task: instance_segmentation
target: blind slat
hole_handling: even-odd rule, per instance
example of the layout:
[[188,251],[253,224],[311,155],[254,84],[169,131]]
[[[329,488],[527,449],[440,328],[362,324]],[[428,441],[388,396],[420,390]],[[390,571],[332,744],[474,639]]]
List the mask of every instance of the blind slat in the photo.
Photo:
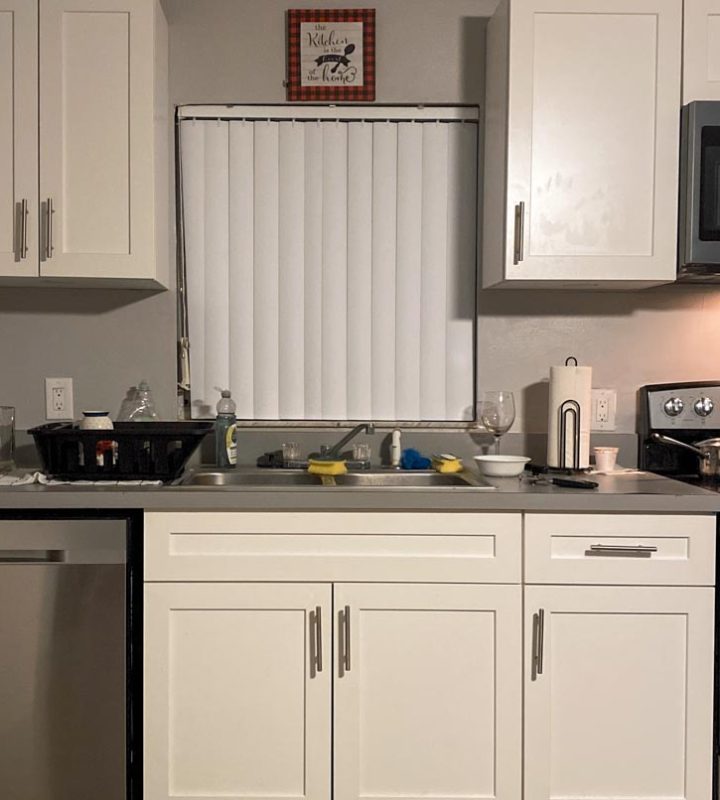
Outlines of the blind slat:
[[305,150],[303,126],[283,121],[279,126],[279,252],[279,413],[281,418],[302,418],[304,414],[304,308],[302,300],[304,293],[304,218]]
[[372,319],[372,203],[373,147],[372,126],[364,123],[351,123],[348,127],[348,169],[347,304],[348,359],[347,368],[347,415],[351,420],[369,416],[369,411],[372,407],[372,356],[371,341]]
[[420,345],[422,209],[423,125],[402,122],[398,126],[397,209],[396,283],[396,316],[395,329],[396,351],[395,386],[395,411],[398,419],[420,419]]
[[207,416],[212,410],[205,399],[209,396],[207,390],[208,385],[205,375],[205,283],[206,277],[204,269],[205,227],[205,122],[182,125],[180,141],[183,187],[183,207],[185,234],[185,254],[187,269],[187,293],[188,299],[191,379],[197,390],[193,397],[192,413],[198,416]]
[[448,167],[448,125],[438,124],[423,125],[423,144],[422,159],[423,169],[422,202],[421,281],[422,291],[420,321],[421,328],[420,339],[421,368],[420,383],[420,417],[427,420],[444,419],[446,415],[446,349],[447,345],[446,322],[448,259],[447,245]]
[[474,126],[451,125],[449,135],[448,184],[453,188],[448,193],[448,263],[453,266],[448,271],[447,309],[446,392],[447,419],[471,419],[473,414],[472,403],[474,396],[474,371],[473,366],[475,319],[476,223],[477,172],[467,168],[477,156],[477,133]]
[[305,128],[305,250],[305,288],[304,307],[305,335],[304,339],[305,361],[305,419],[322,419],[322,246],[323,172],[322,168],[323,136],[320,123],[310,123]]
[[395,307],[396,256],[397,166],[397,126],[388,124],[373,125],[373,183],[372,296],[373,317],[372,326],[372,399],[371,418],[378,420],[395,420]]
[[230,177],[229,184],[230,212],[229,216],[230,258],[230,388],[237,406],[238,418],[254,418],[254,352],[253,341],[254,319],[254,274],[253,265],[254,243],[254,140],[253,123],[231,124],[229,132],[229,161]]
[[205,269],[206,273],[205,292],[205,379],[210,385],[224,388],[229,385],[230,372],[229,363],[229,235],[228,226],[229,214],[228,177],[229,173],[228,154],[228,123],[216,123],[207,127],[205,134]]
[[255,359],[254,366],[254,393],[255,417],[259,419],[276,419],[279,415],[279,323],[278,268],[279,227],[278,214],[278,126],[274,123],[256,122],[254,128],[254,308],[253,338]]
[[333,122],[323,122],[323,261],[322,284],[322,416],[326,419],[347,419],[347,125]]

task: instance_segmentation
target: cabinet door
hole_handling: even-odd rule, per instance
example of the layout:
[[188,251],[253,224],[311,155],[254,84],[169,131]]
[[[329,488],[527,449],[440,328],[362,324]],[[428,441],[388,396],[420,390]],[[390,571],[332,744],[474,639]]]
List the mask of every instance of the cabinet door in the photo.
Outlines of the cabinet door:
[[330,797],[331,593],[329,585],[296,584],[145,584],[145,800],[192,799],[261,800],[326,800]]
[[[556,798],[681,798],[705,800],[711,796],[713,696],[713,590],[709,588],[569,587],[527,587],[525,591],[525,705],[525,797],[529,800]],[[544,620],[542,634],[538,629],[540,609]]]
[[154,208],[153,151],[153,56],[154,4],[148,0],[40,0],[40,194],[42,217],[41,275],[48,277],[152,278],[155,266],[153,235]]
[[433,800],[462,797],[516,799],[520,797],[521,609],[520,586],[343,584],[333,587],[337,627],[334,704],[335,756],[334,784],[336,800],[415,798]]
[[507,224],[505,247],[506,277],[513,280],[542,281],[651,283],[673,281],[676,274],[679,122],[682,30],[682,3],[674,0],[519,0],[511,2]]
[[37,139],[38,116],[37,107],[38,77],[37,54],[37,5],[29,0],[0,0],[0,275],[13,277],[35,276],[38,272],[38,229],[37,182],[38,178]]
[[684,45],[683,68],[683,103],[701,100],[720,100],[720,0],[684,0]]

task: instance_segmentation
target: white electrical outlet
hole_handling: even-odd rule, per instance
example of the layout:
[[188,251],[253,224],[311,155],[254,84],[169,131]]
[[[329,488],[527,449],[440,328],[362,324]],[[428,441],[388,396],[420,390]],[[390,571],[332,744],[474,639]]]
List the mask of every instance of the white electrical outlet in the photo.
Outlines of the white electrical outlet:
[[51,420],[70,420],[74,419],[73,405],[73,383],[72,378],[45,378],[45,384],[46,406],[46,419]]
[[591,398],[591,430],[596,431],[614,431],[616,427],[617,393],[615,389],[592,389]]

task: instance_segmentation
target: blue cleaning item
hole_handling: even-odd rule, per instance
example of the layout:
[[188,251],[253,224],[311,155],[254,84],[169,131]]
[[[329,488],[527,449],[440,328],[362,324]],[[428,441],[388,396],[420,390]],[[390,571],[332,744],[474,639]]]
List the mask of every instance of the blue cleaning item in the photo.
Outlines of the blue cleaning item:
[[407,448],[402,451],[400,463],[402,469],[409,470],[426,470],[431,468],[431,460],[420,453],[420,452],[413,448]]

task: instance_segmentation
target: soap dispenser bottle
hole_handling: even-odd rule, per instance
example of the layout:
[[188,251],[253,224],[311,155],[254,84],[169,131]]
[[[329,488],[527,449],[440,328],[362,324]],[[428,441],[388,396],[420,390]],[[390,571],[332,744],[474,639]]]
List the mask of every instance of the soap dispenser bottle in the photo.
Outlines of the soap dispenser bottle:
[[236,417],[236,404],[232,399],[230,390],[222,390],[220,399],[217,405],[217,414],[215,424],[216,450],[216,463],[219,468],[234,468],[237,462]]

